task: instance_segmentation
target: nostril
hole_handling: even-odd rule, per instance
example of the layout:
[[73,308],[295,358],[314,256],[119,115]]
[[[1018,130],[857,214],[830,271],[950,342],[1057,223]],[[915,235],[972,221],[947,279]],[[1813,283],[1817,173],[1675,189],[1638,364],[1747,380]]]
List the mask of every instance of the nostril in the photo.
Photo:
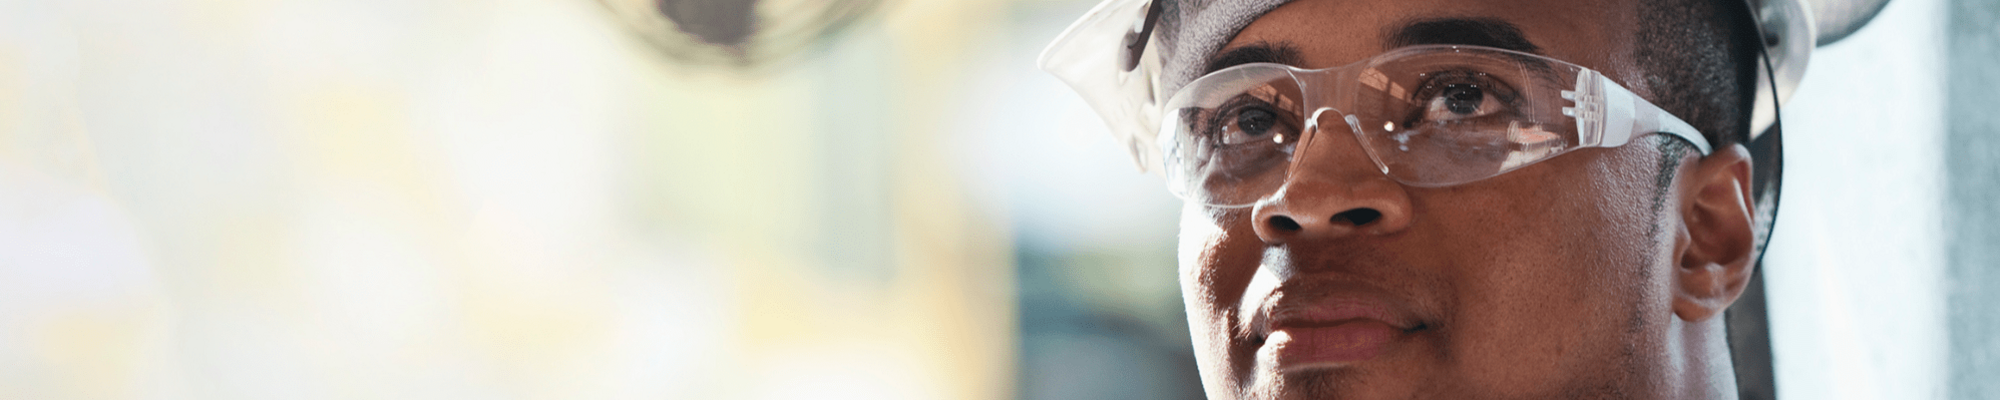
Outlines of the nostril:
[[1301,230],[1302,226],[1289,217],[1280,215],[1281,216],[1274,216],[1269,219],[1269,224],[1270,226],[1279,230],[1293,232]]
[[1344,219],[1354,226],[1359,226],[1366,225],[1380,219],[1383,215],[1380,211],[1369,208],[1359,208],[1335,214],[1331,219],[1333,223],[1338,224]]

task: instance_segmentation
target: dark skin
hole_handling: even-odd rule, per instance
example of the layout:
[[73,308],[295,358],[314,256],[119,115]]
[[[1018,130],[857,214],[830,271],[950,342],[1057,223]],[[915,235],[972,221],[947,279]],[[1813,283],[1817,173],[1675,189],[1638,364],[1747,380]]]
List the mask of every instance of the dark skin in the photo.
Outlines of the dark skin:
[[[1740,144],[1723,145],[1707,156],[1683,154],[1663,197],[1659,183],[1662,135],[1649,135],[1617,148],[1580,150],[1489,179],[1443,188],[1405,187],[1380,173],[1345,130],[1307,138],[1282,191],[1250,208],[1226,209],[1190,204],[1183,211],[1180,273],[1202,376],[1210,398],[1442,398],[1446,399],[1655,398],[1735,398],[1735,390],[1721,314],[1745,290],[1754,256],[1749,154]],[[1481,18],[1511,23],[1544,55],[1598,70],[1645,98],[1655,98],[1633,58],[1634,4],[1622,1],[1564,1],[1299,0],[1280,7],[1254,21],[1222,49],[1280,44],[1298,49],[1298,68],[1343,66],[1393,48],[1395,28],[1428,18]],[[1332,364],[1289,364],[1271,357],[1273,332],[1255,325],[1271,315],[1255,306],[1306,306],[1331,298],[1357,298],[1386,306],[1398,335],[1380,354],[1361,361]],[[1334,217],[1362,208],[1379,213],[1379,218],[1360,220]]]

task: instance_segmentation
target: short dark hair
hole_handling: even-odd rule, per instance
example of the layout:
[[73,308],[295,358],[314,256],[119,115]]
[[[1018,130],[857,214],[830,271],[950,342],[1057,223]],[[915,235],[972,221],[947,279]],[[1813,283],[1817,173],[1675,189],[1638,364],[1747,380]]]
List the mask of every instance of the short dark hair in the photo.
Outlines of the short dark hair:
[[1653,102],[1702,131],[1710,143],[1716,147],[1748,142],[1750,123],[1761,67],[1757,61],[1762,40],[1743,0],[1641,0],[1638,15],[1642,22],[1635,37],[1634,54],[1645,75],[1644,85],[1653,91]]
[[[1655,104],[1699,129],[1713,148],[1748,142],[1759,74],[1763,73],[1758,62],[1762,40],[1745,3],[1739,0],[1640,0],[1638,14],[1642,22],[1633,46],[1635,57],[1640,64]],[[1654,134],[1661,156],[1651,210],[1656,216],[1664,210],[1665,200],[1683,157],[1693,147],[1685,142]]]

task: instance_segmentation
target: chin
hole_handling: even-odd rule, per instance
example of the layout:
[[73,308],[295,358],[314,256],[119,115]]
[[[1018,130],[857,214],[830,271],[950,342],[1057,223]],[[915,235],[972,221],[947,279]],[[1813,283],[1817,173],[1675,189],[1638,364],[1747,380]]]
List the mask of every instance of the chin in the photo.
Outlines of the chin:
[[1362,372],[1350,367],[1303,367],[1283,370],[1264,369],[1252,386],[1245,391],[1243,399],[1274,400],[1344,399],[1359,399],[1372,397],[1401,398],[1408,396],[1366,396],[1365,383],[1362,378]]

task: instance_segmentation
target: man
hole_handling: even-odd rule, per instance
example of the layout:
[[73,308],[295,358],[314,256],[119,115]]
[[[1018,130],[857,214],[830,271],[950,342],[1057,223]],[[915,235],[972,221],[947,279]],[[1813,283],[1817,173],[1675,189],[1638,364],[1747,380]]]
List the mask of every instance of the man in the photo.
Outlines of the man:
[[[1150,3],[1112,0],[1074,27],[1044,55],[1044,66],[1077,87],[1187,203],[1181,215],[1180,276],[1204,387],[1214,399],[1369,398],[1736,398],[1737,394],[1723,314],[1745,291],[1754,270],[1763,222],[1753,190],[1754,158],[1745,143],[1771,123],[1753,117],[1774,107],[1759,98],[1762,36],[1752,8],[1735,0],[1550,0],[1514,1],[1374,0],[1155,0]],[[1797,64],[1772,63],[1795,83]],[[1114,39],[1123,47],[1073,45]],[[1118,29],[1090,31],[1092,23]]]

